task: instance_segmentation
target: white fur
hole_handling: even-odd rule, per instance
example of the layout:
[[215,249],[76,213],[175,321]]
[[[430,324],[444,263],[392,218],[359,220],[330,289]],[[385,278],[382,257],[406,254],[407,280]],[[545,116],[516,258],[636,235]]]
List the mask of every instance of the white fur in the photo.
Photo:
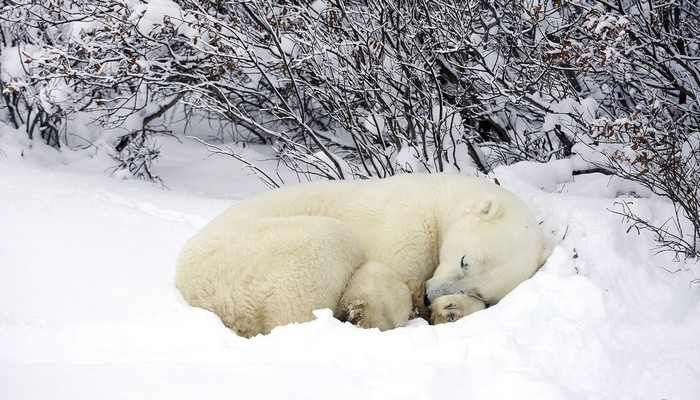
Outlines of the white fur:
[[[432,320],[437,323],[451,321],[496,302],[534,273],[542,261],[542,241],[538,225],[525,205],[511,194],[489,181],[450,174],[407,174],[381,180],[317,182],[280,189],[240,202],[214,219],[186,244],[178,260],[176,285],[190,304],[214,311],[229,328],[246,337],[267,333],[277,325],[313,320],[312,310],[330,307],[336,316],[364,327],[374,327],[384,330],[402,326],[416,313],[429,317],[423,301],[425,294],[431,302]],[[463,256],[469,264],[465,271],[460,264]]]

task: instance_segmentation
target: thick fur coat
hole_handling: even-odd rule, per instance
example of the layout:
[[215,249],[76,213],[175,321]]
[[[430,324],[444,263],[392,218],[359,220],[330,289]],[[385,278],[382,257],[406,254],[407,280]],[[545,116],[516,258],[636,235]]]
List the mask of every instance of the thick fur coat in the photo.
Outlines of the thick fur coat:
[[452,321],[497,302],[521,282],[530,277],[543,262],[542,238],[538,225],[525,204],[510,193],[490,181],[451,174],[406,174],[379,180],[316,182],[279,189],[240,202],[214,219],[186,244],[177,262],[176,285],[189,304],[215,312],[228,327],[245,337],[268,333],[276,326],[312,320],[314,309],[330,308],[338,318],[366,327],[385,330],[403,326],[417,313],[436,323]]

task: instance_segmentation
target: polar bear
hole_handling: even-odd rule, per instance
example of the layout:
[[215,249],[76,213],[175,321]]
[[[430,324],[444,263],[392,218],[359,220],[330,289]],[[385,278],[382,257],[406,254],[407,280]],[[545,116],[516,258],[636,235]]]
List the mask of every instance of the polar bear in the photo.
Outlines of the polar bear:
[[276,326],[313,320],[312,310],[330,308],[336,317],[363,327],[384,330],[404,326],[411,317],[419,315],[438,323],[453,321],[499,301],[520,283],[532,276],[543,261],[542,237],[538,224],[525,204],[509,192],[488,180],[454,174],[405,174],[383,179],[313,182],[279,189],[241,201],[215,218],[184,246],[176,265],[176,285],[188,303],[211,311],[218,315],[226,326],[245,338],[268,333]]

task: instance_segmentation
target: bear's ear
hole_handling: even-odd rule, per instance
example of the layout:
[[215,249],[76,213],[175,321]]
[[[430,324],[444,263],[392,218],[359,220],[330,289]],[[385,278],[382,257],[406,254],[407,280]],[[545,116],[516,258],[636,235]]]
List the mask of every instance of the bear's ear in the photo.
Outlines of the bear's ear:
[[486,198],[480,202],[477,206],[477,212],[481,218],[487,220],[498,217],[502,214],[502,211],[498,201],[492,198]]

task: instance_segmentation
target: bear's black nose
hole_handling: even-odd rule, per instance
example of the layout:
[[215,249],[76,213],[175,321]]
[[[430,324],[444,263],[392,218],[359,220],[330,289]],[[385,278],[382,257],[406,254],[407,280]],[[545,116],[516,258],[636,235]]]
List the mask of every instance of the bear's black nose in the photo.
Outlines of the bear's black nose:
[[430,306],[430,301],[428,297],[427,292],[424,296],[424,304],[426,307]]

